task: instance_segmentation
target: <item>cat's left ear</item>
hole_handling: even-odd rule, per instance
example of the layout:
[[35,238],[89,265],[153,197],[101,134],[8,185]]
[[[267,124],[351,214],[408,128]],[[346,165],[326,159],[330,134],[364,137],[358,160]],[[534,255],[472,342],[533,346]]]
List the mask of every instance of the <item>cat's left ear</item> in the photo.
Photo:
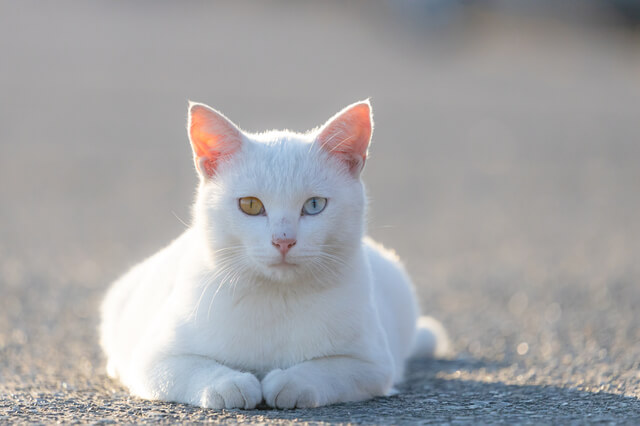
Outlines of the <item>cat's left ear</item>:
[[322,148],[346,164],[351,174],[357,178],[362,170],[366,161],[368,148],[370,143],[373,129],[372,109],[369,100],[355,103],[345,108],[329,120],[319,131],[316,141]]
[[189,102],[188,125],[188,132],[193,151],[196,168],[201,176],[206,179],[213,177],[220,161],[230,156],[241,148],[243,136],[239,128],[222,114],[206,105],[199,103]]

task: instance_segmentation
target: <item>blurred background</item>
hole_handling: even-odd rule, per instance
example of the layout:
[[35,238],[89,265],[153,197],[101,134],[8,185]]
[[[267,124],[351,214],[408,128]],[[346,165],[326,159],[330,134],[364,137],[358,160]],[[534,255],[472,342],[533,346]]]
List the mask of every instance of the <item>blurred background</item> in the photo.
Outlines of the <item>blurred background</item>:
[[[446,322],[460,356],[517,363],[525,373],[535,367],[554,377],[557,365],[606,365],[618,392],[640,395],[636,371],[640,357],[640,323],[634,310],[640,303],[640,5],[634,1],[486,1],[424,0],[371,1],[173,2],[40,2],[0,0],[0,377],[5,383],[91,383],[105,379],[97,341],[98,303],[108,285],[121,273],[177,236],[188,222],[196,182],[185,128],[188,99],[211,104],[249,132],[283,127],[302,132],[316,126],[348,104],[371,96],[377,128],[364,176],[371,202],[369,233],[400,253],[415,281],[423,309]],[[558,383],[600,381],[586,373],[579,379],[557,376]]]

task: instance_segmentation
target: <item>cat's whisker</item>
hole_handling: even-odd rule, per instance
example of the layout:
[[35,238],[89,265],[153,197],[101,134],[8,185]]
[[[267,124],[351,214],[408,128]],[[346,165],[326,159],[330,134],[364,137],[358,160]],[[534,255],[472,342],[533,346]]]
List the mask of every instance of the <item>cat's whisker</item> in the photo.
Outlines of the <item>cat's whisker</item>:
[[337,256],[327,253],[322,253],[319,257],[329,260],[332,262],[334,262],[343,266],[351,266],[351,265],[341,258]]
[[[224,277],[220,280],[220,284],[211,299],[208,307],[207,314],[207,318],[210,319],[211,308],[215,299],[221,288],[225,285],[230,286],[235,276],[240,276],[241,270],[238,266],[243,266],[245,261],[244,257],[240,257],[232,260],[226,267],[222,268],[220,272],[217,276],[222,275],[220,274],[225,273]],[[235,292],[235,286],[232,286],[234,294]]]
[[[203,278],[204,282],[203,289],[196,305],[192,314],[196,320],[202,301],[202,299],[208,290],[212,283],[233,264],[235,258],[230,255],[226,256],[228,257],[223,256],[217,259],[217,265],[219,269],[208,272]],[[210,302],[210,305],[224,283],[224,279],[216,290]]]
[[[245,269],[250,265],[241,265],[245,268],[241,269],[239,268],[236,272],[235,276],[231,278],[230,282],[232,285],[232,301],[235,297],[235,293],[239,280],[244,277],[250,282],[254,280],[256,276],[255,272],[253,270],[249,270],[249,274],[247,275]],[[249,293],[244,292],[240,299],[241,299]]]
[[242,273],[241,272],[237,272],[231,283],[232,287],[232,300],[235,296],[236,291],[238,284],[238,283],[242,277]]
[[190,227],[190,225],[189,225],[180,218],[175,212],[176,211],[171,211],[171,212],[176,219],[183,225],[184,225],[186,229],[189,229]]
[[210,318],[211,308],[216,297],[220,291],[223,286],[225,285],[225,281],[221,280],[218,285],[215,292],[214,293],[209,301],[207,312],[207,320],[211,319]]
[[[312,262],[312,271],[310,271],[319,285],[323,286],[328,284],[332,281],[339,278],[339,274],[337,274],[335,270],[327,266],[323,262],[318,259]],[[321,278],[318,278],[313,271],[315,270],[319,274]]]
[[339,277],[339,273],[336,273],[335,269],[331,268],[327,265],[322,262],[318,262],[317,265],[318,267],[324,274],[333,278]]
[[213,302],[218,294],[221,288],[224,286],[225,282],[223,281],[221,281],[211,299],[209,302],[207,313],[207,320],[211,319],[210,318],[211,309]]
[[197,322],[197,318],[202,299],[207,291],[211,285],[215,280],[216,271],[207,272],[203,278],[204,282],[203,288],[196,304],[191,314]]
[[[194,309],[195,310],[194,317],[197,321],[197,317],[202,300],[204,295],[215,280],[226,268],[220,268],[222,269],[212,271],[206,274],[204,278],[205,282],[203,289],[196,305]],[[223,280],[211,299],[214,299],[221,287],[224,282]]]
[[197,302],[192,311],[189,317],[193,317],[197,322],[197,317],[199,309],[202,299],[210,284],[208,281],[203,287],[203,289],[199,297]]
[[319,280],[314,271],[315,267],[315,264],[311,263],[313,264],[308,265],[310,266],[309,269],[308,269],[312,276],[315,281],[319,281]]
[[[325,252],[321,252],[316,254],[310,255],[299,255],[298,259],[304,260],[310,262],[320,261],[324,263],[350,268],[351,266],[350,264],[338,256]],[[335,268],[328,268],[332,273],[336,273]]]
[[[338,280],[341,275],[341,268],[336,268],[335,262],[332,263],[325,258],[318,257],[312,260],[312,264],[325,275],[333,279]],[[341,265],[338,266],[344,266],[347,264]]]
[[230,278],[228,282],[230,286],[231,284],[232,290],[232,300],[235,296],[235,293],[237,285],[238,282],[241,277],[242,273],[242,271],[238,268]]
[[245,249],[246,248],[242,245],[239,245],[235,246],[229,246],[218,249],[211,251],[211,254],[214,255],[225,252],[232,251],[239,251],[239,252]]

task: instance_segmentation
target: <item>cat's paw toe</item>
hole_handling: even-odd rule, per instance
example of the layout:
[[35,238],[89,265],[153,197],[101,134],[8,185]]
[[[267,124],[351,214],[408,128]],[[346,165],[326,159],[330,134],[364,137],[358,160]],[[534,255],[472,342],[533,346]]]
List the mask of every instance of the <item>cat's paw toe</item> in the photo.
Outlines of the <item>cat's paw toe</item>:
[[271,407],[286,409],[297,408],[307,408],[318,407],[320,405],[320,398],[316,389],[309,383],[300,377],[293,374],[286,370],[278,370],[271,371],[263,380],[262,383],[262,390],[265,401]]
[[223,409],[241,408],[246,409],[253,409],[262,399],[262,392],[260,383],[255,376],[249,373],[239,373],[223,376],[207,387],[203,390],[200,402],[201,406],[206,408]]

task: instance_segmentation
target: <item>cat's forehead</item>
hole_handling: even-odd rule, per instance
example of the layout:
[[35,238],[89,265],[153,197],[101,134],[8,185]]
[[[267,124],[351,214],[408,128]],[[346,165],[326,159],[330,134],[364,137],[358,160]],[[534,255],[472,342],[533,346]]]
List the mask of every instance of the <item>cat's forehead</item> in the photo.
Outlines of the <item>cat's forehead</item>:
[[312,138],[306,135],[287,132],[271,132],[266,134],[252,135],[245,143],[234,167],[233,180],[232,185],[236,191],[244,192],[248,195],[258,195],[263,197],[286,198],[296,199],[303,196],[320,195],[336,184],[336,170],[329,162],[326,154],[314,143]]
[[249,158],[256,157],[253,159],[276,161],[282,165],[293,164],[308,161],[311,154],[313,154],[315,147],[313,143],[313,138],[308,135],[285,131],[271,131],[263,133],[248,135],[247,140],[243,147],[243,153]]

